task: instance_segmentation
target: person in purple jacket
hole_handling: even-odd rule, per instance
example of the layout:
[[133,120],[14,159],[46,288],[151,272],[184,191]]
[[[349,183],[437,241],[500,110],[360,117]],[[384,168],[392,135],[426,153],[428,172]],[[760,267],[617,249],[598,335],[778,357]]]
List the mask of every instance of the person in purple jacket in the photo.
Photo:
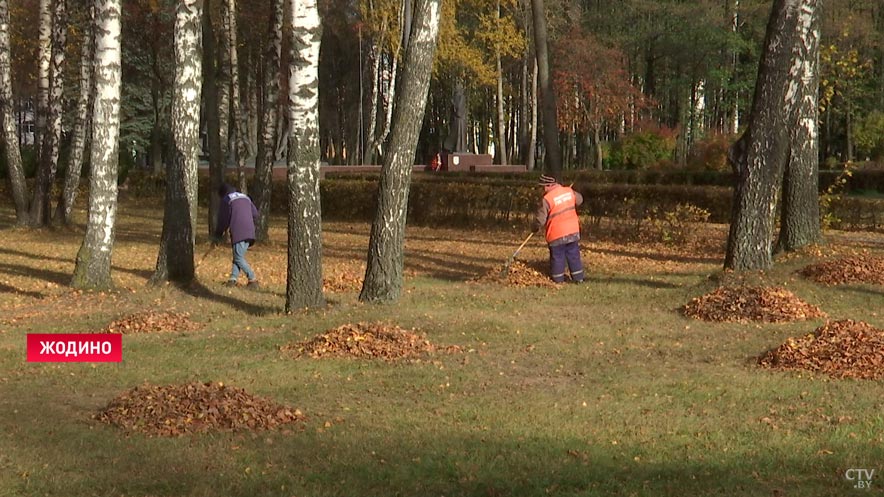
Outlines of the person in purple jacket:
[[248,288],[257,289],[259,285],[255,274],[246,260],[245,256],[248,249],[255,241],[255,221],[259,214],[257,209],[249,197],[239,192],[231,185],[222,183],[218,191],[221,201],[218,214],[218,221],[214,239],[216,243],[220,241],[225,231],[229,229],[233,256],[231,273],[229,279],[225,284],[229,286],[236,286],[240,271],[248,277]]

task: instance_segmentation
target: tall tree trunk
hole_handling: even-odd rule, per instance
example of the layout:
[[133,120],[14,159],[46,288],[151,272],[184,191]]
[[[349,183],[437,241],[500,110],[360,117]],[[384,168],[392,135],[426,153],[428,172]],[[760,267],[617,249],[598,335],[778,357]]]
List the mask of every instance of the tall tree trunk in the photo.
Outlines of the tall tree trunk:
[[239,65],[239,52],[238,48],[236,0],[222,0],[225,10],[227,32],[228,54],[230,77],[230,107],[229,107],[232,135],[232,150],[236,166],[239,190],[244,193],[248,190],[245,175],[245,162],[247,154],[247,129],[243,110],[245,106],[243,102]]
[[50,76],[52,60],[52,32],[53,0],[39,0],[39,6],[37,78],[37,100],[35,112],[34,143],[38,165],[42,151],[42,146],[47,123],[47,115],[49,106],[50,82]]
[[64,225],[70,224],[73,206],[79,186],[85,149],[90,121],[90,106],[92,95],[92,75],[94,60],[94,4],[90,4],[88,8],[87,24],[83,30],[84,35],[80,51],[79,76],[79,91],[76,109],[76,121],[74,127],[63,191],[59,196],[55,217],[57,221]]
[[[230,114],[231,110],[230,105],[231,78],[230,55],[231,49],[229,35],[230,30],[227,0],[218,1],[219,9],[212,13],[219,12],[220,22],[220,28],[217,33],[217,78],[216,83],[218,91],[218,101],[219,131],[223,158],[222,162],[226,174],[226,169],[231,160],[230,137]],[[207,7],[214,5],[212,1]]]
[[319,104],[319,57],[322,27],[316,0],[288,0],[292,23],[289,64],[288,109],[292,130],[289,137],[288,154],[288,252],[286,302],[286,311],[291,312],[298,309],[324,306],[322,271],[322,259],[321,212],[319,183],[320,159],[318,108]]
[[372,83],[371,92],[369,100],[370,104],[368,123],[368,127],[365,140],[367,145],[366,152],[363,157],[363,164],[374,164],[375,156],[375,137],[377,125],[377,113],[379,105],[381,75],[380,72],[387,26],[386,17],[382,22],[382,29],[377,38],[372,42],[372,67],[370,80]]
[[165,206],[162,232],[156,268],[150,282],[157,284],[166,281],[187,284],[193,280],[195,270],[193,258],[197,209],[197,173],[199,146],[200,95],[202,81],[201,24],[203,0],[180,0],[176,10],[175,33],[175,77],[172,101],[172,127],[174,143],[174,155],[166,176]]
[[51,219],[51,192],[57,172],[62,126],[65,54],[68,23],[66,5],[66,0],[55,0],[52,19],[52,38],[49,97],[45,132],[42,143],[33,199],[31,205],[31,223],[35,226],[47,226]]
[[362,289],[359,297],[361,301],[376,302],[393,301],[399,298],[403,282],[404,254],[404,243],[408,197],[415,151],[426,105],[430,78],[437,40],[441,0],[416,0],[413,31],[406,50],[402,76],[400,99],[396,105],[389,153],[385,157],[378,190],[378,207],[371,229],[366,272]]
[[[500,165],[508,165],[506,141],[506,124],[507,120],[505,112],[503,86],[503,76],[499,46],[495,46],[495,51],[497,78],[497,84],[496,88],[497,92],[496,98],[497,102],[497,142],[495,148],[497,152]],[[500,0],[497,0],[495,15],[498,28],[500,23]]]
[[16,224],[21,226],[27,224],[29,219],[28,202],[28,194],[23,167],[15,115],[11,74],[11,54],[9,4],[7,0],[0,0],[0,118],[2,118],[4,148],[9,181],[15,206]]
[[528,149],[526,152],[526,165],[528,170],[532,171],[535,170],[538,123],[538,113],[539,109],[538,102],[538,66],[535,59],[533,66],[531,81],[530,105],[531,111],[530,124],[529,122],[530,130],[528,145]]
[[272,5],[273,9],[270,20],[267,42],[264,55],[262,100],[259,115],[259,134],[258,147],[255,161],[256,191],[254,197],[260,214],[256,226],[256,240],[265,241],[269,239],[269,224],[271,200],[273,185],[273,168],[275,161],[279,88],[280,67],[284,5],[283,0],[274,0]]
[[724,267],[736,270],[763,270],[772,266],[772,240],[774,233],[774,217],[784,169],[790,153],[790,127],[794,124],[792,118],[799,93],[796,89],[801,85],[801,74],[790,69],[796,61],[793,52],[795,40],[806,17],[815,15],[815,0],[775,0],[769,21],[747,130],[730,150],[729,156],[737,178],[734,194],[734,204]]
[[206,121],[209,162],[208,220],[207,225],[209,237],[213,236],[216,232],[220,202],[220,197],[217,193],[224,180],[224,170],[226,159],[222,148],[218,98],[217,59],[215,36],[211,5],[204,5],[204,10],[202,18],[203,68],[203,89],[206,106]]
[[121,28],[122,0],[95,0],[95,49],[94,84],[95,92],[92,119],[93,127],[90,165],[91,164],[88,219],[84,240],[78,252],[71,285],[77,288],[108,289],[112,286],[111,267],[117,207],[117,176],[120,121],[121,69]]
[[780,232],[778,243],[780,249],[789,251],[822,241],[820,221],[818,184],[819,170],[819,49],[820,45],[819,0],[802,0],[800,7],[799,20],[792,53],[794,62],[791,66],[789,77],[796,84],[792,87],[796,93],[792,98],[795,102],[789,127],[791,151],[784,173]]
[[543,0],[531,0],[534,25],[534,40],[537,63],[539,70],[539,83],[543,106],[542,110],[543,126],[543,138],[545,149],[545,158],[546,170],[561,181],[562,156],[560,145],[558,141],[558,131],[556,98],[551,80],[549,66],[547,26]]

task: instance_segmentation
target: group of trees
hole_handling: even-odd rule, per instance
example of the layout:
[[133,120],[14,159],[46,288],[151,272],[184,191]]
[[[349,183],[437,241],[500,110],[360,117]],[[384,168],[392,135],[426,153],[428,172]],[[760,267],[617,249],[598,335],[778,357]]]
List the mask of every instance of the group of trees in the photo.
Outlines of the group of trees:
[[[286,156],[289,188],[289,280],[287,308],[322,304],[319,190],[319,162],[383,163],[362,300],[395,300],[401,287],[405,216],[412,163],[441,148],[486,152],[492,145],[497,161],[533,163],[540,150],[552,175],[575,163],[602,167],[606,146],[633,133],[669,129],[674,137],[672,162],[683,163],[704,134],[742,134],[730,157],[739,178],[726,265],[742,270],[769,266],[772,233],[778,199],[783,201],[780,246],[790,249],[819,239],[814,190],[820,150],[850,159],[860,147],[875,148],[871,104],[884,102],[884,8],[875,1],[832,0],[825,11],[813,0],[743,0],[626,0],[622,2],[537,0],[267,0],[133,0],[0,0],[0,101],[7,168],[19,222],[45,226],[53,218],[49,200],[63,154],[65,177],[54,219],[69,220],[83,162],[90,170],[89,221],[73,284],[98,288],[109,285],[119,160],[140,162],[166,176],[166,213],[154,281],[192,280],[197,203],[197,161],[204,148],[209,158],[212,193],[218,188],[228,163],[235,165],[243,189],[245,162],[253,160],[257,180],[251,193],[262,213],[258,238],[266,238],[273,163]],[[33,152],[37,162],[33,193],[28,193],[19,146],[27,143],[17,120],[22,102],[35,102]],[[465,140],[449,129],[466,115]],[[213,230],[218,199],[210,199],[209,228]]]

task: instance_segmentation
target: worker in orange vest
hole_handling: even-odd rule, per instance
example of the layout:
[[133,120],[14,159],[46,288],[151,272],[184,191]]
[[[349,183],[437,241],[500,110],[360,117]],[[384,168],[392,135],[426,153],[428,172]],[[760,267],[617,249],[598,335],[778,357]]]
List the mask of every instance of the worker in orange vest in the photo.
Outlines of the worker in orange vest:
[[533,226],[536,233],[541,227],[545,227],[545,234],[550,254],[550,276],[553,281],[561,283],[565,281],[565,274],[566,262],[573,282],[580,283],[584,280],[584,273],[579,246],[580,233],[579,220],[576,209],[583,201],[582,195],[571,188],[562,185],[553,177],[542,175],[540,179],[540,185],[544,190],[544,194],[537,211]]

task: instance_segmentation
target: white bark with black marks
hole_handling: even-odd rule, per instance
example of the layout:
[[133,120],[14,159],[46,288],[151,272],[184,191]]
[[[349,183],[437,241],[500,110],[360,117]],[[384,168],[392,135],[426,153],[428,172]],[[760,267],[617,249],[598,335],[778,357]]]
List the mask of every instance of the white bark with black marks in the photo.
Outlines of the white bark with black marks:
[[[815,173],[802,164],[802,144],[791,141],[796,137],[813,138],[817,134],[806,135],[794,129],[809,116],[807,110],[800,110],[800,102],[813,81],[804,81],[806,74],[812,76],[814,62],[805,60],[806,48],[818,42],[809,42],[805,38],[812,33],[817,0],[775,0],[769,21],[747,130],[730,150],[729,157],[737,177],[734,193],[734,204],[725,262],[725,268],[737,270],[765,270],[772,265],[773,240],[778,197],[787,165],[791,168],[788,181],[790,190],[807,191],[809,180],[816,189]],[[797,154],[799,162],[788,163],[792,154]]]
[[289,137],[287,164],[288,204],[288,239],[286,305],[287,313],[298,309],[319,307],[325,305],[322,289],[322,251],[320,191],[319,187],[320,157],[318,108],[319,100],[319,58],[322,27],[316,0],[287,0],[292,24],[290,34],[288,108],[291,131]]
[[267,43],[264,54],[262,78],[263,82],[262,100],[260,105],[258,146],[255,162],[256,191],[254,197],[259,213],[259,218],[256,224],[256,239],[260,241],[269,240],[269,224],[271,200],[273,187],[273,168],[275,160],[279,90],[280,67],[282,42],[282,32],[284,16],[284,0],[273,0]]
[[54,184],[58,165],[62,127],[63,99],[64,88],[68,19],[66,5],[66,0],[55,0],[52,16],[51,55],[49,78],[49,88],[44,135],[41,143],[35,144],[41,147],[40,151],[33,199],[30,206],[31,222],[33,226],[47,226],[51,220],[51,191]]
[[95,47],[93,123],[101,123],[92,132],[90,192],[87,227],[83,243],[78,252],[71,286],[79,288],[106,289],[112,287],[111,270],[111,260],[114,241],[117,206],[117,180],[120,121],[121,71],[121,0],[95,0]]
[[76,117],[63,190],[60,195],[55,215],[55,219],[62,224],[66,225],[70,223],[73,206],[78,192],[90,119],[90,105],[93,91],[92,78],[94,59],[94,4],[89,5],[80,53],[79,70],[79,90],[76,108]]
[[425,110],[432,68],[437,42],[441,0],[415,0],[414,22],[405,54],[403,66],[400,95],[395,107],[389,149],[385,157],[378,189],[378,207],[372,224],[364,283],[359,297],[360,301],[375,302],[395,301],[399,298],[403,284],[404,248],[408,196],[417,142]]
[[174,155],[166,176],[165,208],[160,246],[155,273],[150,280],[154,283],[170,281],[185,285],[193,280],[195,271],[193,254],[194,250],[197,204],[197,175],[199,144],[200,107],[202,83],[202,52],[201,39],[202,0],[181,0],[177,7],[175,26],[175,74],[172,103],[172,128],[174,144]]
[[37,74],[37,99],[35,113],[35,137],[34,145],[39,164],[39,156],[42,152],[42,144],[46,126],[49,103],[50,85],[50,77],[52,54],[52,12],[53,0],[39,0],[38,29]]
[[8,177],[15,207],[16,219],[16,224],[20,226],[27,224],[29,219],[28,202],[28,194],[19,144],[13,97],[11,73],[11,53],[9,4],[8,0],[0,0],[0,118],[2,122],[3,138]]

